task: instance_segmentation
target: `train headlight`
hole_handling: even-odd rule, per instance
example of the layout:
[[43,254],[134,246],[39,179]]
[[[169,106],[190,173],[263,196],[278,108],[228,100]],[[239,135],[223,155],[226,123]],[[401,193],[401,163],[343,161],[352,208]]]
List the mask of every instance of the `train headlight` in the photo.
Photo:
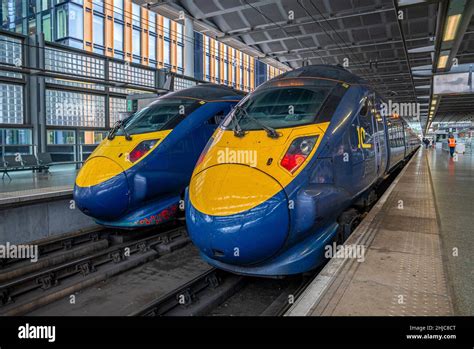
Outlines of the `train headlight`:
[[303,164],[314,148],[317,142],[318,136],[309,136],[307,137],[300,137],[293,141],[286,153],[281,161],[281,166],[293,174]]
[[133,163],[134,163],[147,154],[155,145],[159,140],[160,139],[156,139],[154,140],[147,140],[143,141],[136,146],[130,153],[128,157],[129,160]]

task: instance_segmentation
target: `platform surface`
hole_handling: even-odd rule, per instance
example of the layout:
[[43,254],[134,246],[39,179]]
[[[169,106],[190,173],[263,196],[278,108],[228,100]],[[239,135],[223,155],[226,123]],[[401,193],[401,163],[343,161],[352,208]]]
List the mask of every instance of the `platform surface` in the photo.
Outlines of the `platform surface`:
[[[354,258],[341,258],[331,260],[290,309],[286,315],[312,316],[353,315],[369,316],[456,315],[474,315],[473,299],[474,276],[472,256],[474,252],[472,233],[474,225],[473,203],[474,195],[473,158],[471,154],[459,155],[457,161],[452,160],[445,151],[428,149],[418,151],[391,186],[348,240],[346,244],[365,248],[364,258],[360,261]],[[458,256],[453,256],[453,247],[458,247]]]
[[77,172],[74,166],[69,165],[65,166],[60,166],[51,169],[49,174],[43,173],[34,173],[31,171],[10,172],[11,180],[6,177],[0,181],[0,207],[16,204],[58,197],[72,194],[75,179]]
[[439,216],[443,253],[446,258],[449,284],[453,298],[454,311],[456,315],[474,315],[474,154],[470,153],[458,156],[457,161],[450,159],[447,152],[440,151],[428,151],[427,154]]

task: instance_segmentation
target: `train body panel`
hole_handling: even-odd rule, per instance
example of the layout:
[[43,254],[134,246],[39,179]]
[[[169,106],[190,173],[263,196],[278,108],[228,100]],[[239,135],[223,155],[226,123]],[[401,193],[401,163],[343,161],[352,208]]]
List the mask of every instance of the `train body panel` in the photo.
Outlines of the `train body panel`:
[[[340,228],[338,219],[344,211],[365,195],[417,147],[408,148],[403,121],[396,116],[383,115],[381,111],[382,99],[360,79],[342,69],[325,67],[321,68],[305,67],[283,75],[264,84],[242,101],[213,136],[194,171],[186,197],[186,220],[190,236],[207,262],[219,268],[243,274],[267,276],[276,276],[300,273],[318,267],[324,260],[324,247],[336,240]],[[258,160],[254,169],[240,170],[249,164],[239,160],[229,163],[225,158],[218,161],[218,154],[227,151],[257,152]],[[260,171],[272,178],[267,186],[256,171]],[[293,122],[291,127],[283,127]]]
[[[79,208],[85,213],[91,216],[101,225],[122,228],[132,228],[157,224],[176,218],[180,198],[189,182],[192,172],[201,152],[221,120],[242,97],[229,88],[212,85],[202,85],[159,98],[155,103],[124,122],[123,128],[113,130],[117,133],[103,141],[87,160],[77,177],[74,192],[74,197]],[[164,129],[155,130],[160,127]]]

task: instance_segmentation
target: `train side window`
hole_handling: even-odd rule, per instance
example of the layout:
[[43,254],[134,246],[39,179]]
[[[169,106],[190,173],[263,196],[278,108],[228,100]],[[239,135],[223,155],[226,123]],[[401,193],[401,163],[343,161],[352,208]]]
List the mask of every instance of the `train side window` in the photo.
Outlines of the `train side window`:
[[360,111],[360,115],[363,116],[367,116],[369,108],[368,102],[368,98],[365,98],[363,104],[363,105]]
[[358,129],[359,143],[359,147],[363,149],[373,149],[374,137],[374,131],[372,121],[372,113],[369,112],[371,105],[367,102],[367,111],[365,116],[361,114],[359,117],[359,125]]
[[359,138],[358,134],[359,124],[358,117],[356,116],[353,121],[353,124],[351,125],[350,134],[350,140],[351,148],[353,152],[358,150],[359,148]]

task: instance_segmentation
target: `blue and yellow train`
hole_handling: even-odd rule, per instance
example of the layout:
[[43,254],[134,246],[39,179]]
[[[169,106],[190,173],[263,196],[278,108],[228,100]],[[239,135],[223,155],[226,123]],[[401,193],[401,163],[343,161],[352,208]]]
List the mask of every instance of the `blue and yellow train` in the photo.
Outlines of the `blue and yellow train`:
[[207,142],[221,121],[242,98],[242,94],[226,87],[212,84],[205,84],[165,95],[146,108],[136,113],[127,119],[116,124],[107,137],[89,157],[77,176],[74,191],[74,199],[81,211],[92,217],[101,225],[122,228],[134,228],[159,224],[176,218],[179,211],[178,205],[185,188],[189,183],[194,166]]
[[217,268],[241,274],[271,277],[301,273],[314,269],[323,263],[325,246],[346,239],[357,213],[353,206],[368,205],[375,199],[374,189],[387,175],[406,160],[418,147],[419,139],[399,116],[382,112],[384,100],[365,81],[342,68],[322,65],[304,67],[284,74],[262,85],[238,104],[213,135],[194,170],[189,187],[186,192],[186,221],[190,236],[206,261]]

